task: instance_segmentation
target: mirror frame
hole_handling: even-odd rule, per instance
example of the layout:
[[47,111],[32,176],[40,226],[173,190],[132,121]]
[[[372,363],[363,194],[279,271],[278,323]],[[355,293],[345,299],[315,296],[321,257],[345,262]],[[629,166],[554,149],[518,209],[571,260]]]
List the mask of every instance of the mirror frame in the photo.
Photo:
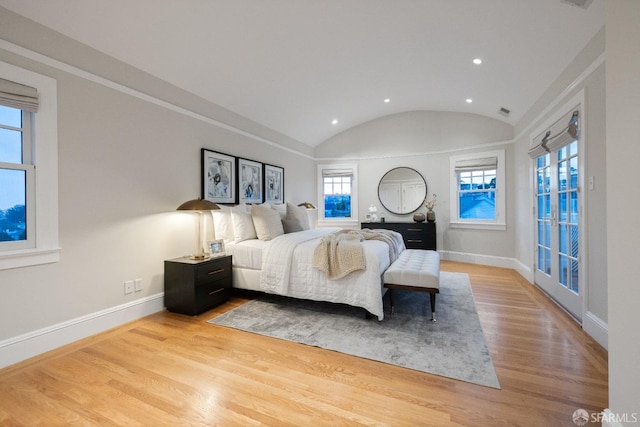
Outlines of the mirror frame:
[[[409,167],[400,166],[389,170],[382,177],[379,182],[377,191],[378,199],[383,207],[383,208],[393,214],[400,215],[408,215],[415,212],[423,206],[426,200],[428,194],[426,181],[422,175],[418,171],[414,169]],[[399,169],[407,169],[414,172],[417,176],[421,179],[425,186],[424,196],[420,204],[413,209],[407,212],[397,212],[391,209],[385,205],[380,196],[380,187],[385,177],[386,177],[392,172]]]

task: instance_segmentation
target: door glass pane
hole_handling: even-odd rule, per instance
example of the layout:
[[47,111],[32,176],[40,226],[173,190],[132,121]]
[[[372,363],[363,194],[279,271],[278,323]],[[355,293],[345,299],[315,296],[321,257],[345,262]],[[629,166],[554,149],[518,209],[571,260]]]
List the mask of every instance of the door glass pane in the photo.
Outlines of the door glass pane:
[[567,288],[568,284],[568,271],[567,258],[564,256],[560,255],[559,258],[559,283]]
[[570,227],[570,231],[571,251],[571,256],[575,258],[578,258],[579,252],[579,235],[578,226],[575,226],[575,225]]
[[538,222],[538,242],[539,244],[543,244],[544,242],[544,223],[542,222]]
[[563,254],[567,254],[567,229],[566,225],[562,224],[560,224],[559,229],[559,252]]
[[566,222],[568,217],[567,213],[568,209],[567,202],[567,193],[560,193],[558,196],[558,218],[560,222]]
[[570,289],[576,293],[579,293],[579,264],[577,260],[571,260],[571,278]]
[[572,157],[569,162],[570,172],[570,188],[572,189],[576,189],[578,185],[578,158],[576,157]]
[[570,218],[570,222],[576,224],[578,223],[579,212],[578,211],[579,207],[578,202],[578,194],[575,190],[570,193],[570,210],[571,214]]
[[0,201],[0,241],[5,241],[26,240],[26,211],[25,207],[26,193],[26,172],[22,170],[0,169]]
[[545,270],[544,270],[547,275],[550,275],[551,273],[551,251],[547,249],[544,250],[545,262]]
[[550,222],[546,222],[544,223],[545,227],[545,238],[544,242],[545,246],[550,247],[551,245],[551,226]]
[[545,193],[548,193],[550,190],[550,170],[548,167],[546,170],[545,168],[544,189]]
[[558,187],[560,191],[566,190],[567,186],[567,170],[566,172],[567,162],[563,161],[558,164]]
[[551,211],[550,194],[549,196],[548,194],[544,196],[544,218],[549,219],[551,218]]
[[576,140],[569,145],[569,155],[572,156],[576,155],[578,152],[578,141]]

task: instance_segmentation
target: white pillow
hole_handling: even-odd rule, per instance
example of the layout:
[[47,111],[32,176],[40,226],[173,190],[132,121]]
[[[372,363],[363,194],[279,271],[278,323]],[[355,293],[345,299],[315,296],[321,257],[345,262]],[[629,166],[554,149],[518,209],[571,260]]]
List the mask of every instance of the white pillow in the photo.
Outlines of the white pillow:
[[307,210],[303,207],[296,206],[288,202],[286,206],[286,219],[293,220],[298,220],[303,230],[308,230],[311,228],[308,213],[307,215]]
[[281,218],[281,220],[285,220],[286,218],[286,204],[273,204],[272,203],[271,208],[278,212]]
[[276,211],[263,205],[252,205],[251,210],[251,214],[258,239],[266,241],[270,240],[280,235],[285,234],[280,216]]
[[250,214],[246,212],[244,206],[240,205],[231,208],[231,214],[233,225],[235,243],[238,243],[243,241],[257,238],[256,230],[255,230],[252,219]]
[[216,239],[221,239],[225,241],[225,243],[233,242],[235,238],[232,219],[231,214],[231,208],[224,206],[220,206],[219,210],[212,210],[214,225],[214,231]]

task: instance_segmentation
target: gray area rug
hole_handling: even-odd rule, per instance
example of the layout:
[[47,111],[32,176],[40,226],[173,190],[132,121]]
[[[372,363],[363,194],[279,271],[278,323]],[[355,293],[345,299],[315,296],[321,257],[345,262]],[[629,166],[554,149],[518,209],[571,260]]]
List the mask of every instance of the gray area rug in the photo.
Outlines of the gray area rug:
[[364,358],[495,388],[500,388],[476,310],[468,276],[464,273],[441,272],[440,292],[436,298],[436,323],[430,321],[429,294],[395,290],[395,314],[390,316],[388,294],[384,297],[385,317],[383,321],[365,319],[364,310],[344,305],[295,299],[266,294],[209,321],[209,323],[314,346]]

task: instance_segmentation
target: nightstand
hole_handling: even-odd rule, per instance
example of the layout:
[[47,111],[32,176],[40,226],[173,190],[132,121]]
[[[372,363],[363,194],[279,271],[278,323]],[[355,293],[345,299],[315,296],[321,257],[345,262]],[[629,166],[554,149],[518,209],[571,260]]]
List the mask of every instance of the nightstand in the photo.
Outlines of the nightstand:
[[232,285],[232,258],[230,255],[201,260],[195,260],[185,257],[164,261],[164,303],[168,311],[191,315],[196,315],[227,301],[230,297]]

